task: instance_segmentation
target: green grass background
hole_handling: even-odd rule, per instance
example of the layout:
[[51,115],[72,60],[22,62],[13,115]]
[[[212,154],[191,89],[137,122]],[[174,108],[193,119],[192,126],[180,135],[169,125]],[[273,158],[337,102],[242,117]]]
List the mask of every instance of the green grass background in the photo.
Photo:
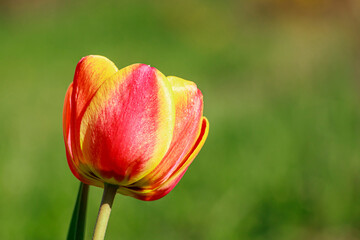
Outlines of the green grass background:
[[[91,54],[105,55],[120,68],[138,62],[151,64],[167,75],[173,75],[195,81],[204,94],[204,115],[210,120],[210,134],[202,150],[176,188],[163,199],[153,202],[144,202],[120,195],[116,196],[106,239],[272,239],[276,240],[301,239],[360,239],[360,157],[359,64],[356,53],[360,42],[356,32],[359,27],[348,11],[338,7],[328,8],[321,5],[301,10],[274,5],[269,1],[222,1],[189,0],[179,1],[84,1],[80,2],[42,1],[0,1],[0,239],[65,239],[79,184],[67,166],[62,135],[62,111],[64,95],[73,78],[75,66],[81,57]],[[102,193],[101,189],[90,187],[87,226],[87,240],[91,237]]]

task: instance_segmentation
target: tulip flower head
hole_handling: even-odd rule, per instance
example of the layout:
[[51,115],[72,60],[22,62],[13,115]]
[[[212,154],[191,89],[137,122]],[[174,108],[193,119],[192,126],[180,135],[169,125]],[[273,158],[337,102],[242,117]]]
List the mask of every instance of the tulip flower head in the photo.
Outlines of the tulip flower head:
[[70,85],[66,93],[63,113],[63,131],[68,163],[73,174],[81,181],[86,184],[103,187],[105,183],[119,186],[116,192],[147,201],[159,199],[169,193],[181,179],[187,169],[202,147],[208,134],[209,124],[207,119],[203,115],[203,97],[201,92],[193,82],[176,77],[166,77],[155,68],[144,64],[134,64],[119,70],[110,60],[104,57],[91,55],[81,59],[76,68],[74,80]]

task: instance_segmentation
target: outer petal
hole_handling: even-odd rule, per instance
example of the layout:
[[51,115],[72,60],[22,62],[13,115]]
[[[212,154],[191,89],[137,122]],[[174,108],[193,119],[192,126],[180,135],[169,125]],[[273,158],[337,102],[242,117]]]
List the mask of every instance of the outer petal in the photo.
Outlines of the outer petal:
[[74,93],[73,97],[76,103],[76,117],[79,117],[86,107],[91,99],[104,81],[108,78],[115,74],[118,70],[114,63],[108,59],[102,56],[91,55],[85,57],[80,60],[76,67],[74,79],[73,83],[74,89]]
[[69,154],[71,150],[70,141],[70,130],[71,110],[71,97],[73,89],[73,84],[72,82],[69,86],[65,96],[63,112],[63,133],[66,150],[66,152],[69,152]]
[[71,119],[71,108],[72,110],[71,98],[73,90],[73,83],[71,83],[67,90],[64,103],[63,116],[63,133],[67,158],[70,169],[75,176],[84,183],[91,184],[91,183],[92,182],[87,179],[82,177],[83,176],[79,174],[79,170],[81,173],[81,169],[79,169],[74,165],[73,156],[71,148],[71,133],[70,129]]
[[73,84],[73,92],[71,98],[72,102],[74,103],[71,110],[71,137],[72,139],[71,144],[74,162],[77,164],[82,157],[81,151],[79,143],[80,125],[82,117],[88,105],[95,94],[99,88],[108,78],[116,73],[118,69],[110,60],[101,56],[92,55],[82,58],[78,63],[76,68],[75,73]]
[[201,130],[198,137],[196,142],[193,146],[191,150],[184,159],[185,160],[167,180],[167,181],[158,187],[154,189],[144,189],[135,187],[129,188],[119,188],[118,192],[122,194],[134,197],[141,200],[147,201],[151,201],[159,199],[163,197],[169,193],[176,185],[180,180],[185,173],[187,169],[199,152],[203,145],[207,137],[209,129],[209,123],[207,119],[203,117]]
[[156,69],[144,64],[135,64],[120,70],[102,85],[93,98],[83,117],[80,129],[80,138],[81,148],[84,155],[84,160],[94,174],[106,182],[119,185],[127,185],[136,181],[154,169],[164,156],[171,142],[175,119],[175,111],[171,86],[167,79]]
[[198,137],[202,122],[203,102],[203,97],[201,92],[197,87],[195,83],[176,77],[168,77],[169,82],[171,83],[174,94],[176,114],[174,133],[170,147],[166,154],[158,166],[141,180],[133,184],[133,186],[152,189],[158,186],[168,179],[184,159],[186,155],[192,148]]

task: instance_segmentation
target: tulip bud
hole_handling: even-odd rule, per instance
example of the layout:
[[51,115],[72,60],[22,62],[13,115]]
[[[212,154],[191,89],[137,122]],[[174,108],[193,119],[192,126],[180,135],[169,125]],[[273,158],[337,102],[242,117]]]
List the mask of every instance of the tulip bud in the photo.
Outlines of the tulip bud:
[[169,193],[181,179],[187,169],[202,147],[208,134],[209,124],[207,120],[203,115],[203,99],[202,94],[195,83],[175,77],[166,77],[155,68],[144,64],[134,64],[119,70],[109,59],[101,56],[88,56],[81,59],[76,68],[74,80],[70,85],[66,93],[63,113],[63,131],[68,163],[73,174],[81,181],[86,184],[103,187],[105,183],[120,186],[116,192],[147,201],[159,199]]

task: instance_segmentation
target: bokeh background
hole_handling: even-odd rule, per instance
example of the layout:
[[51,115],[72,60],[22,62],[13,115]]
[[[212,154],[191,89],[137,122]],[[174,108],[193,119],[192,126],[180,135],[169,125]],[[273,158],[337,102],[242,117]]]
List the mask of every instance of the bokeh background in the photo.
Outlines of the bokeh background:
[[[120,195],[116,197],[107,233],[107,239],[269,239],[279,240],[286,239],[347,240],[360,239],[360,84],[360,5],[358,0],[244,0],[120,1],[0,0],[0,239],[65,239],[67,232],[79,184],[67,166],[62,135],[62,109],[65,92],[73,77],[75,66],[81,57],[91,54],[105,55],[120,68],[139,61],[156,67],[166,75],[174,75],[195,81],[204,94],[205,107],[204,114],[210,120],[210,133],[206,144],[177,187],[166,198],[153,202],[143,202]],[[90,240],[102,193],[101,189],[91,187],[89,199],[86,238]]]

